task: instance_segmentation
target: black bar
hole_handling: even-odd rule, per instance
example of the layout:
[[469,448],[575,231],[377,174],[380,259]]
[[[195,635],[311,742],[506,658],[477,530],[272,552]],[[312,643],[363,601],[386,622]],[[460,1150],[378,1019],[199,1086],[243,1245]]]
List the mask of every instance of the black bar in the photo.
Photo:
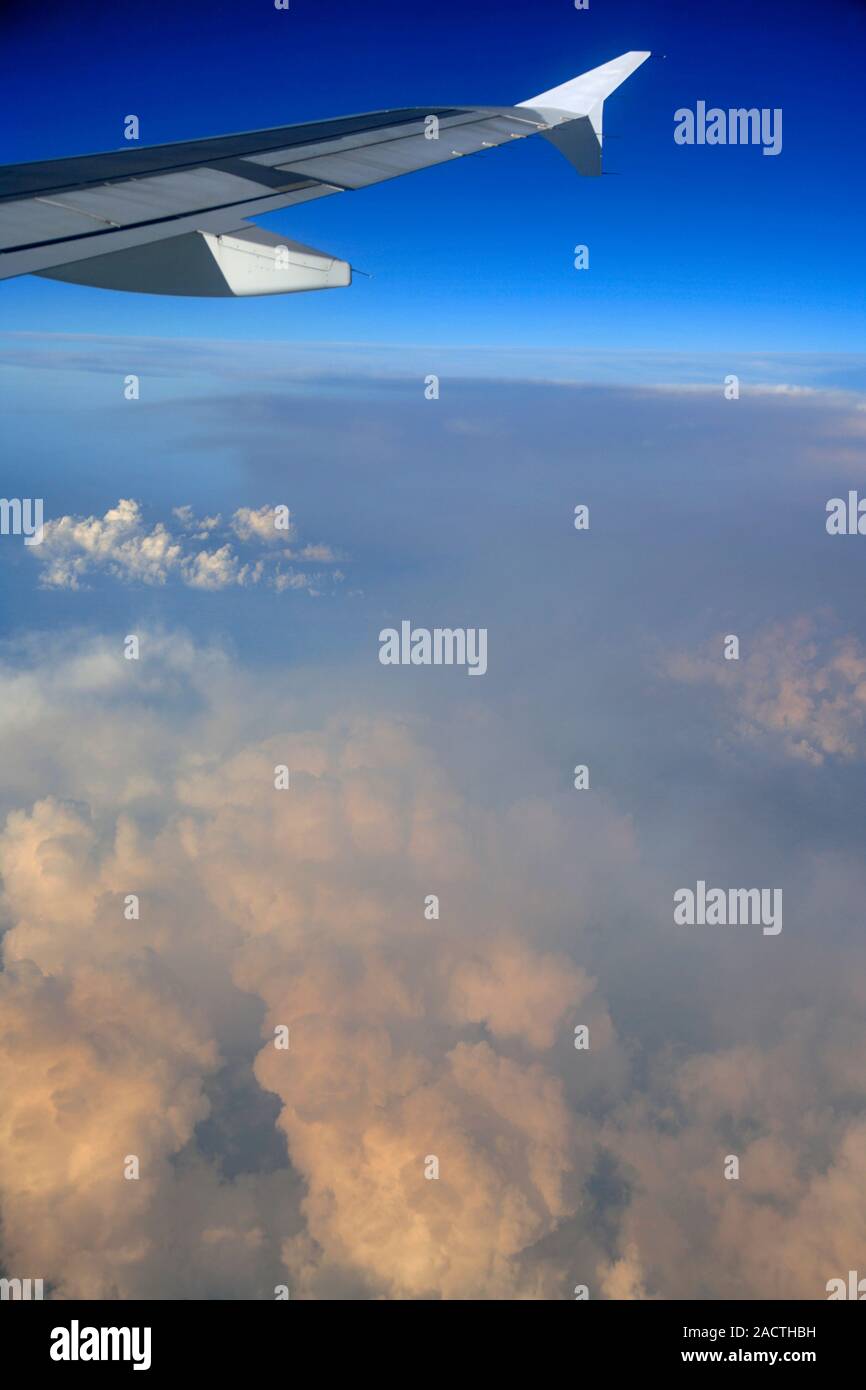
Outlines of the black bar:
[[[451,1379],[476,1363],[488,1376],[496,1362],[496,1347],[511,1368],[520,1352],[536,1362],[536,1375],[565,1356],[576,1372],[597,1366],[596,1374],[639,1370],[645,1374],[711,1366],[730,1371],[800,1367],[822,1376],[858,1366],[864,1331],[864,1314],[836,1302],[568,1302],[568,1307],[541,1307],[530,1302],[328,1303],[298,1300],[253,1302],[6,1302],[0,1305],[0,1320],[7,1362],[19,1365],[19,1374],[42,1373],[62,1382],[72,1376],[135,1375],[132,1358],[150,1362],[136,1374],[158,1380],[186,1372],[259,1377],[283,1368],[286,1375],[333,1374],[343,1354],[359,1376],[372,1351],[400,1379],[412,1382],[421,1368],[427,1378],[439,1359]],[[104,1347],[88,1330],[126,1329],[116,1340],[117,1351],[129,1353],[127,1360],[54,1360],[50,1352]],[[108,1357],[114,1349],[114,1340],[106,1335],[104,1349]],[[412,1337],[415,1353],[406,1356],[406,1336]]]

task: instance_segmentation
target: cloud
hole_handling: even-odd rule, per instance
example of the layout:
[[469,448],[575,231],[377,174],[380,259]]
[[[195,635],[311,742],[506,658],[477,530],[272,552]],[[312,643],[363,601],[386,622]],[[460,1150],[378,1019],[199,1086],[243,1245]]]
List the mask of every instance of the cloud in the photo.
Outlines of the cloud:
[[677,681],[718,686],[730,699],[727,723],[732,735],[753,742],[770,740],[785,756],[819,766],[827,760],[852,761],[866,757],[866,650],[854,636],[836,636],[829,621],[805,616],[763,630],[743,642],[739,662],[722,659],[722,636],[715,638],[714,655],[677,654],[665,663],[668,674]]
[[[218,1245],[226,1271],[235,1263],[234,1296],[269,1297],[281,1277],[302,1297],[352,1288],[369,1297],[528,1296],[556,1276],[521,1267],[524,1254],[578,1208],[581,1160],[590,1144],[546,1055],[594,983],[568,959],[535,949],[517,921],[484,924],[473,907],[468,837],[471,813],[409,726],[355,713],[310,730],[290,723],[264,738],[239,735],[258,697],[218,654],[145,633],[149,683],[133,704],[120,652],[97,641],[78,651],[58,689],[51,680],[55,659],[36,656],[29,672],[0,672],[0,693],[14,718],[28,718],[18,682],[30,679],[30,736],[49,735],[60,709],[82,739],[55,741],[54,789],[8,813],[0,840],[5,969],[0,1017],[9,1100],[0,1136],[3,1203],[15,1210],[4,1226],[6,1267],[35,1270],[64,1296],[123,1297],[215,1287],[200,1242]],[[200,1150],[195,1134],[212,1113],[209,1098],[249,999],[258,1002],[243,1038],[250,1086],[275,1095],[288,1158],[283,1169],[221,1187],[218,1160]],[[492,877],[508,878],[508,851],[493,819],[483,860]],[[421,909],[432,880],[448,902],[450,921],[426,922]],[[178,1209],[191,1171],[200,1187],[192,1219]],[[289,792],[273,787],[277,762],[291,766]],[[127,1154],[141,1159],[140,1182],[122,1177]],[[274,1028],[290,1028],[290,1050],[274,1047]],[[123,908],[131,892],[140,900],[140,916],[129,921]],[[157,1237],[174,1220],[170,1261]],[[439,1179],[424,1177],[431,1155],[440,1163]],[[271,1216],[265,1200],[282,1181]]]
[[189,533],[196,539],[203,540],[208,539],[211,533],[221,525],[222,519],[220,514],[198,518],[189,504],[173,507],[172,513],[178,520],[185,531]]
[[[345,699],[331,713],[275,689],[223,651],[172,632],[143,631],[141,662],[125,663],[117,643],[70,634],[47,645],[36,639],[0,664],[0,737],[5,815],[0,838],[4,970],[0,978],[2,1264],[11,1275],[45,1278],[55,1297],[270,1297],[281,1282],[298,1298],[570,1298],[579,1282],[596,1298],[823,1297],[826,1281],[855,1267],[866,1233],[857,1213],[866,1167],[862,1105],[863,975],[853,955],[822,973],[799,956],[726,992],[719,971],[693,969],[681,934],[671,943],[652,926],[650,882],[633,825],[606,802],[492,794],[446,772],[442,746],[461,732]],[[627,956],[652,1028],[641,1035],[639,1009],[617,1005]],[[676,1011],[684,996],[702,1025],[688,1039]],[[440,898],[440,918],[428,921],[422,907],[431,892]],[[576,1024],[589,1026],[590,1051],[574,1048]],[[761,1031],[766,991],[773,991],[772,1026]],[[740,1157],[740,1180],[723,1176],[729,1154]],[[274,787],[277,765],[290,767],[289,790]],[[819,903],[826,886],[818,865],[809,878]],[[130,1154],[142,1165],[139,1180],[123,1177]]]
[[227,543],[214,551],[201,551],[184,559],[181,568],[182,581],[190,587],[214,591],[234,585],[243,585],[259,582],[264,571],[262,562],[252,565],[242,565]]
[[[626,1105],[605,1136],[633,1183],[632,1198],[624,1214],[621,1238],[641,1259],[648,1288],[667,1298],[825,1299],[827,1281],[861,1265],[866,1223],[856,1193],[866,1177],[866,1128],[861,1117],[865,1085],[853,1062],[862,1041],[862,984],[839,994],[836,1019],[815,1008],[789,1009],[775,1046],[734,1045],[656,1070],[648,1095]],[[729,1155],[739,1159],[739,1178],[722,1176]]]
[[37,559],[43,566],[42,583],[47,587],[79,589],[82,577],[92,571],[103,569],[118,578],[152,584],[163,584],[169,573],[180,565],[183,548],[172,537],[163,524],[158,522],[149,530],[145,529],[139,504],[133,500],[121,499],[115,507],[109,509],[103,517],[75,518],[69,515],[45,523],[42,546],[33,548]]
[[[162,520],[148,526],[138,501],[122,498],[101,517],[63,517],[45,522],[43,543],[29,548],[41,566],[41,587],[76,591],[95,575],[106,575],[127,584],[164,585],[171,579],[193,589],[215,591],[264,583],[278,592],[303,589],[313,596],[342,579],[340,572],[311,575],[282,564],[294,558],[288,543],[295,535],[292,525],[279,530],[274,522],[280,507],[237,508],[227,529],[218,515],[198,518],[188,504],[172,509],[181,534],[174,534]],[[244,559],[227,539],[210,549],[193,549],[192,543],[218,539],[227,532],[245,545],[280,545],[280,553]],[[337,558],[328,546],[306,544],[299,553],[302,559],[328,565]]]
[[246,507],[239,508],[234,513],[232,519],[232,529],[241,540],[247,541],[255,538],[266,544],[285,544],[293,537],[295,530],[287,508],[282,509],[282,516],[278,515],[278,509],[264,506],[256,510]]
[[761,390],[807,386],[828,389],[838,381],[841,388],[864,388],[864,355],[813,352],[747,353],[551,347],[528,344],[498,346],[444,343],[401,343],[244,340],[242,355],[235,340],[60,333],[0,332],[0,362],[29,370],[115,373],[118,354],[133,354],[152,382],[202,377],[219,381],[225,390],[276,384],[283,393],[287,384],[316,382],[332,390],[334,379],[416,380],[427,375],[432,358],[449,376],[478,381],[648,384],[651,388],[704,382],[718,392],[726,374],[738,373],[744,386],[754,383]]

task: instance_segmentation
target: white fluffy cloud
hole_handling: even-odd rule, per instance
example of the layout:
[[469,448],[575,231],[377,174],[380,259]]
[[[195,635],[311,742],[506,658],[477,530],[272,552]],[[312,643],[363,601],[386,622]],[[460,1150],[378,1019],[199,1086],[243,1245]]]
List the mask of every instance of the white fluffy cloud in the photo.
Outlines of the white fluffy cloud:
[[[226,526],[219,515],[198,518],[187,504],[173,509],[174,531],[162,520],[148,525],[138,501],[122,498],[101,517],[63,517],[45,522],[42,544],[28,548],[41,567],[41,585],[48,588],[78,589],[100,573],[129,584],[163,585],[172,579],[192,588],[215,591],[231,587],[265,583],[279,592],[302,590],[314,595],[343,578],[339,571],[312,574],[295,568],[295,560],[331,565],[338,557],[324,544],[306,544],[296,552],[290,543],[296,538],[295,526],[277,528],[274,507],[238,508]],[[234,547],[238,541],[248,553],[251,547],[264,546],[269,553],[257,556],[238,552]]]

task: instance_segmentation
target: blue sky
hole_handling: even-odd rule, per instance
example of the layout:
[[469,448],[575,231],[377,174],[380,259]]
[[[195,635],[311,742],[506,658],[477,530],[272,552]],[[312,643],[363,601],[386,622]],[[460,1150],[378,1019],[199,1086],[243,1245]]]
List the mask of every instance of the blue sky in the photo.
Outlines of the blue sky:
[[[536,348],[662,349],[681,352],[744,351],[846,352],[861,348],[866,318],[859,293],[866,195],[859,175],[865,132],[856,56],[866,35],[866,9],[852,0],[754,5],[739,0],[720,6],[594,0],[586,12],[560,0],[470,6],[450,0],[417,9],[369,0],[362,5],[294,0],[286,13],[265,2],[3,7],[0,160],[13,163],[121,147],[123,116],[138,114],[145,145],[407,104],[515,102],[635,47],[655,54],[608,103],[606,165],[613,177],[584,180],[542,139],[269,217],[267,225],[342,256],[373,275],[347,291],[240,302],[187,301],[119,295],[25,277],[2,285],[4,327],[13,330],[305,341]],[[754,148],[683,148],[673,143],[673,112],[702,98],[710,105],[783,108],[784,145],[775,159]],[[589,244],[591,269],[573,270],[572,247]]]

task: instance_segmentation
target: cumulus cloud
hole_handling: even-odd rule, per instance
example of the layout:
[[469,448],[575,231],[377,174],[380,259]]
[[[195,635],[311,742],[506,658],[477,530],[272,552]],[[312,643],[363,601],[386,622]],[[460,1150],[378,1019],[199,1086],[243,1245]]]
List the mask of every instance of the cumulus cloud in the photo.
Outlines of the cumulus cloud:
[[239,508],[232,514],[232,529],[239,538],[246,541],[255,538],[267,544],[284,544],[294,536],[295,530],[288,508],[282,508],[282,515],[278,514],[280,509],[264,506],[256,510],[248,507]]
[[47,587],[79,589],[83,577],[91,571],[104,570],[118,578],[152,584],[163,584],[171,571],[179,567],[183,555],[182,546],[172,537],[163,523],[158,522],[150,529],[145,528],[139,504],[131,499],[121,499],[116,506],[109,509],[103,517],[80,518],[65,516],[45,523],[43,541],[40,547],[33,547],[37,559],[43,567],[42,582]]
[[[524,1254],[576,1209],[591,1144],[547,1055],[574,1011],[593,996],[593,981],[567,958],[536,949],[518,921],[484,923],[471,909],[470,810],[408,726],[356,714],[313,729],[286,726],[266,737],[241,738],[237,728],[256,701],[218,656],[150,635],[144,722],[127,707],[129,676],[119,655],[94,642],[67,676],[67,722],[96,701],[107,715],[76,751],[48,733],[64,698],[39,658],[28,676],[56,765],[49,793],[8,813],[0,842],[5,917],[2,1040],[10,1100],[1,1132],[6,1265],[36,1270],[65,1296],[130,1296],[160,1285],[166,1297],[195,1285],[214,1291],[200,1248],[206,1230],[236,1274],[235,1293],[267,1298],[282,1277],[300,1297],[353,1288],[365,1296],[415,1297],[530,1296],[551,1276],[521,1267]],[[211,1115],[210,1090],[250,999],[254,1021],[245,1038],[248,1085],[277,1097],[276,1127],[286,1143],[284,1167],[221,1192],[218,1164],[198,1149],[195,1133]],[[508,854],[492,820],[483,861],[492,877],[508,877]],[[432,881],[449,902],[449,921],[427,922],[421,909]],[[34,718],[14,696],[21,671],[0,678],[13,723]],[[184,1260],[167,1262],[155,1236],[172,1218]],[[179,1193],[195,1172],[195,1221],[178,1216]],[[87,756],[98,741],[126,798],[121,811],[101,760]],[[191,747],[178,716],[178,682],[190,694]],[[292,771],[289,792],[274,789],[274,767],[285,761]],[[128,1154],[141,1160],[140,1181],[122,1176]],[[274,1047],[275,1028],[289,1027],[290,1049]],[[127,894],[138,896],[141,916],[127,919]],[[282,1176],[272,1216],[262,1208]],[[424,1177],[429,1158],[439,1161],[439,1179]]]
[[743,642],[739,661],[722,660],[723,637],[716,638],[713,655],[678,653],[665,664],[669,675],[680,681],[718,686],[731,701],[728,725],[737,736],[747,740],[772,739],[786,756],[819,765],[828,760],[859,760],[866,756],[866,650],[854,636],[836,636],[831,623],[804,616],[761,631]]
[[185,531],[192,535],[194,539],[207,540],[212,532],[222,524],[222,517],[218,514],[212,516],[196,517],[193,509],[188,503],[173,508],[172,513]]
[[[698,1001],[710,1018],[701,1038],[653,1049],[613,1016],[618,959],[645,935],[646,882],[633,827],[602,798],[571,816],[519,794],[501,803],[448,775],[426,723],[349,703],[329,714],[265,688],[253,672],[175,632],[145,632],[138,664],[104,640],[34,641],[0,666],[0,754],[5,768],[0,846],[4,970],[0,978],[2,1264],[10,1274],[45,1278],[55,1297],[270,1297],[282,1282],[299,1298],[569,1298],[579,1282],[600,1298],[822,1297],[826,1281],[855,1267],[866,1233],[858,1211],[866,1164],[861,1075],[864,987],[855,970],[818,1001],[805,1002],[781,979],[773,1035],[736,1035],[715,978]],[[690,992],[680,937],[660,973],[639,980],[644,992]],[[597,898],[592,883],[607,855],[624,885]],[[428,921],[422,907],[431,892],[440,897],[440,918]],[[728,1154],[740,1156],[740,1181],[723,1177]],[[575,1049],[578,1024],[590,1027],[590,1052]],[[276,789],[274,769],[289,766],[289,790]],[[140,1178],[123,1176],[129,1155],[139,1159]]]
[[[141,962],[137,968],[102,970],[84,967],[62,977],[47,975],[29,961],[0,974],[0,1063],[6,1100],[2,1127],[3,1167],[4,1262],[10,1269],[39,1268],[53,1287],[80,1297],[104,1297],[123,1284],[123,1270],[145,1259],[153,1247],[148,1218],[168,1157],[187,1142],[206,1110],[201,1078],[215,1065],[216,1049],[183,1002],[177,1001]],[[124,1163],[133,1156],[141,1164],[141,1181],[125,1180]]]
[[[190,588],[213,591],[264,583],[278,591],[303,590],[314,596],[343,578],[340,572],[309,574],[288,563],[296,559],[330,565],[337,555],[325,544],[305,544],[296,555],[289,543],[297,536],[293,524],[279,525],[279,517],[286,507],[237,508],[226,527],[219,515],[197,517],[189,504],[173,508],[175,531],[161,520],[148,525],[139,502],[122,498],[102,516],[76,517],[69,515],[45,522],[42,544],[28,548],[41,566],[40,583],[46,588],[78,590],[100,573],[129,584],[164,585],[172,579]],[[238,553],[233,544],[238,540],[247,551],[253,546],[278,547],[280,553],[254,557]],[[211,548],[195,548],[195,542],[211,542]]]
[[[841,989],[838,1018],[829,1020],[818,1008],[790,1009],[775,1046],[734,1045],[657,1069],[649,1093],[626,1104],[604,1135],[632,1183],[632,1197],[623,1217],[622,1241],[642,1259],[647,1288],[663,1298],[826,1298],[826,1281],[861,1265],[866,1223],[856,1192],[866,1177],[866,1127],[861,1119],[865,1085],[853,1062],[862,1042],[863,989],[856,987]],[[731,1155],[739,1160],[739,1178],[723,1178],[724,1166]]]

